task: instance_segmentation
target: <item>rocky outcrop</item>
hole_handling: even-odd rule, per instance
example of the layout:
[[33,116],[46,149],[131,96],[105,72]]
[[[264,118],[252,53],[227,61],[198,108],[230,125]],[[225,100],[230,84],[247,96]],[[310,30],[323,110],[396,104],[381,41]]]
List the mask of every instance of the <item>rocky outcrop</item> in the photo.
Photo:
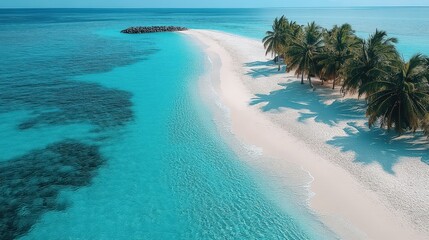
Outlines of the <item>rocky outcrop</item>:
[[132,34],[152,33],[159,32],[169,32],[184,31],[189,29],[183,27],[169,26],[150,26],[148,27],[132,27],[122,30],[121,33]]

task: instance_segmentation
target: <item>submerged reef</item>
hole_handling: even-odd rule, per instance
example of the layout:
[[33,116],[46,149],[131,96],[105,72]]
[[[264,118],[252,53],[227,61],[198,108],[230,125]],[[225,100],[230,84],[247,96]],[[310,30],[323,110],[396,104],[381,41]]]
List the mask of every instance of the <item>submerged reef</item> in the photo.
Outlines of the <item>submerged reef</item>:
[[130,27],[121,31],[121,33],[132,34],[152,33],[159,32],[168,32],[185,31],[189,29],[184,27],[170,26],[150,26],[148,27]]
[[32,115],[24,121],[16,124],[20,130],[24,130],[45,125],[63,125],[77,123],[90,123],[101,129],[111,127],[122,126],[133,119],[132,104],[131,99],[133,95],[129,92],[105,87],[99,84],[83,82],[62,80],[35,83],[19,82],[0,87],[0,113],[15,110],[32,110]]
[[72,140],[68,140],[50,145],[43,149],[35,150],[25,155],[6,161],[0,163],[0,239],[15,239],[27,233],[37,221],[45,212],[55,210],[60,211],[67,209],[67,203],[59,201],[58,196],[61,190],[80,187],[89,185],[96,174],[96,170],[105,162],[99,151],[99,147],[94,145],[90,145]]

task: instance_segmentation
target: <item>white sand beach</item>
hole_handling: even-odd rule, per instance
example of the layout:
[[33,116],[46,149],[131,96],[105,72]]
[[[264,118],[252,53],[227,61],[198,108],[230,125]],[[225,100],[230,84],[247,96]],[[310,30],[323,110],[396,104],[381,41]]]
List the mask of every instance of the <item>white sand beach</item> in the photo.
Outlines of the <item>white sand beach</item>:
[[[339,88],[334,91],[315,82],[316,91],[312,91],[307,84],[301,85],[292,73],[279,72],[271,60],[270,56],[266,56],[261,42],[221,32],[204,30],[191,30],[183,33],[200,42],[209,58],[214,59],[212,69],[219,79],[219,95],[224,105],[229,109],[233,134],[243,143],[261,148],[266,160],[262,163],[266,169],[274,169],[278,172],[289,172],[283,162],[290,162],[298,165],[310,173],[314,180],[311,185],[311,190],[314,194],[310,201],[310,209],[316,213],[324,223],[343,239],[429,239],[429,166],[422,162],[422,158],[428,160],[428,145],[406,137],[389,141],[389,137],[378,129],[368,130],[361,107],[364,102],[351,98],[343,98],[339,93]],[[283,184],[280,177],[279,184]]]

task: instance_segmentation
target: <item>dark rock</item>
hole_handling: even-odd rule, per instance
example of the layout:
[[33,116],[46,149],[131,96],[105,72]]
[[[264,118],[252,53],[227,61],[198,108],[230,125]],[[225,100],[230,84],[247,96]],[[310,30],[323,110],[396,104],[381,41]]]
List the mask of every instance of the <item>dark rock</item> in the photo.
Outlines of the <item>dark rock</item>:
[[152,33],[159,32],[168,32],[185,31],[189,29],[183,27],[169,26],[150,26],[148,27],[132,27],[122,30],[121,33],[132,34]]

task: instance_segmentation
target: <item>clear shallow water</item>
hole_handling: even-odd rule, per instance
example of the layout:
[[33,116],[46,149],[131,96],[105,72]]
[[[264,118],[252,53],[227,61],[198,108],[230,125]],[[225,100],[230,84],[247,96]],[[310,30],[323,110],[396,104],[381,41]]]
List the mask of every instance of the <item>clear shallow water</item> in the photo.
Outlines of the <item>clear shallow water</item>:
[[[192,75],[201,71],[198,65],[201,56],[185,41],[184,37],[176,34],[160,34],[149,37],[163,48],[155,55],[151,56],[149,60],[140,62],[105,73],[88,75],[77,77],[78,81],[102,82],[105,87],[121,89],[132,92],[134,120],[119,130],[118,135],[103,141],[100,151],[106,156],[106,164],[101,167],[91,186],[77,191],[66,191],[60,196],[71,203],[71,207],[62,212],[51,212],[45,215],[25,239],[40,239],[49,238],[53,232],[79,239],[206,239],[217,238],[221,239],[238,237],[249,238],[264,236],[269,239],[281,238],[306,239],[310,236],[305,226],[301,227],[289,216],[283,213],[256,191],[255,186],[240,166],[233,162],[235,157],[216,137],[214,130],[200,118],[198,112],[201,107],[195,100],[188,89],[197,79]],[[131,39],[135,36],[117,36],[121,38]],[[128,78],[119,81],[124,75]]]
[[428,53],[427,30],[419,30],[428,20],[422,9],[354,9],[343,10],[331,9],[241,10],[120,10],[0,10],[0,123],[0,178],[1,182],[0,207],[0,238],[47,239],[131,239],[331,239],[331,235],[319,225],[316,218],[302,211],[294,211],[292,207],[301,205],[291,198],[287,208],[281,208],[265,194],[249,169],[242,165],[215,128],[210,112],[199,98],[196,87],[199,74],[203,74],[204,56],[182,35],[173,33],[132,36],[119,34],[118,30],[135,25],[182,25],[194,28],[207,28],[225,31],[259,39],[271,24],[272,18],[283,13],[301,22],[315,20],[326,26],[349,20],[361,34],[366,34],[379,26],[398,36],[403,43],[400,47],[405,57],[418,49]]

